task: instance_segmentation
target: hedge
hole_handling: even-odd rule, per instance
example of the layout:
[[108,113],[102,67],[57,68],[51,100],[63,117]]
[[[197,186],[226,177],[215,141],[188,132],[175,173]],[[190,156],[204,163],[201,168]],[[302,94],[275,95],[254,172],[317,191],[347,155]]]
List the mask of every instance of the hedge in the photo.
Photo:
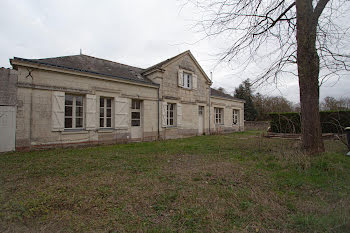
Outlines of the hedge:
[[[292,112],[288,113],[269,113],[270,121],[270,131],[277,133],[301,133],[301,114],[296,112]],[[343,133],[345,127],[350,127],[350,111],[321,111],[320,114],[321,121],[322,133]]]

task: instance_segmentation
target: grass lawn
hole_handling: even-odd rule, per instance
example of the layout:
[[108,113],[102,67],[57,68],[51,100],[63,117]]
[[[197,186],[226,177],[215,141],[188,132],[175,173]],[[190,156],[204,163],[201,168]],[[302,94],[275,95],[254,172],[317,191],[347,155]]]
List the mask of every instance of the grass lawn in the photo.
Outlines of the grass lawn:
[[309,158],[298,151],[298,142],[292,140],[266,139],[259,136],[259,132],[246,132],[226,135],[215,135],[146,143],[140,143],[72,149],[61,149],[42,151],[9,153],[0,155],[0,232],[7,232],[181,232],[350,232],[350,158],[345,156],[346,147],[338,141],[325,141],[327,152],[319,156]]

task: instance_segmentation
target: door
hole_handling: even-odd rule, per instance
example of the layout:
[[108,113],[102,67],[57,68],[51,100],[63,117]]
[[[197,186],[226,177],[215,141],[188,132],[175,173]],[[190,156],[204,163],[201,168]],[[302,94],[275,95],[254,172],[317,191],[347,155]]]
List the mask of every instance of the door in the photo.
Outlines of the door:
[[199,135],[203,135],[204,131],[204,106],[198,106],[198,133]]
[[132,100],[131,111],[131,139],[134,141],[142,141],[143,137],[143,132],[142,109],[142,101],[140,100]]
[[16,107],[14,106],[0,106],[0,152],[12,151],[15,150],[15,140],[16,120]]

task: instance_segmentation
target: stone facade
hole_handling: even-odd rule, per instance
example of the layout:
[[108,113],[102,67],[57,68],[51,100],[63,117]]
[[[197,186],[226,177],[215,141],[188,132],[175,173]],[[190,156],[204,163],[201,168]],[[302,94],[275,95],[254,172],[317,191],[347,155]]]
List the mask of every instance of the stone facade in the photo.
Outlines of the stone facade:
[[[30,149],[40,147],[61,147],[88,144],[102,144],[121,143],[131,141],[151,141],[159,139],[169,139],[203,134],[239,131],[244,130],[243,107],[245,102],[217,97],[211,97],[212,104],[209,108],[210,88],[211,82],[196,61],[191,53],[187,51],[166,62],[159,68],[146,70],[143,76],[151,80],[151,84],[109,78],[98,74],[90,73],[84,73],[73,70],[65,70],[58,67],[42,65],[13,59],[11,63],[18,73],[17,94],[17,116],[16,149]],[[84,127],[76,130],[55,125],[56,117],[60,118],[57,122],[64,122],[64,111],[55,110],[56,98],[67,95],[84,96]],[[101,97],[109,98],[113,101],[112,128],[99,128],[100,102]],[[137,128],[132,126],[131,120],[132,112],[132,100],[141,100],[141,126]],[[186,88],[179,86],[179,69],[192,75],[194,88]],[[224,107],[224,123],[219,125],[215,124],[213,112],[216,106]],[[168,103],[174,104],[174,125],[166,125],[166,107]],[[238,109],[240,114],[238,125],[232,125],[232,109]],[[126,109],[121,114],[118,103],[121,99]],[[127,119],[121,128],[118,117],[122,115]],[[65,109],[63,100],[61,108]]]
[[[211,122],[211,132],[214,133],[228,133],[236,131],[244,131],[244,103],[235,101],[228,101],[227,99],[214,96],[211,96],[211,115],[213,115],[210,122]],[[215,122],[215,108],[222,108],[223,110],[223,121],[220,125]],[[238,118],[238,122],[237,124],[233,124],[233,109],[238,110],[239,115]]]

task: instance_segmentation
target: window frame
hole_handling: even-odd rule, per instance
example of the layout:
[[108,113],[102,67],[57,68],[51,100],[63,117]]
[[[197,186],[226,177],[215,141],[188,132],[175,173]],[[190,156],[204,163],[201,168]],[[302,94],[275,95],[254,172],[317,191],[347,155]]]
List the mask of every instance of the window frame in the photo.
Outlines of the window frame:
[[[176,126],[176,121],[175,123],[176,116],[175,118],[176,112],[176,103],[167,103],[167,117],[166,115],[167,121],[167,127],[172,127]],[[171,107],[172,105],[172,109],[170,109]],[[171,125],[171,121],[172,119],[172,123]]]
[[[84,129],[85,123],[85,105],[85,99],[83,95],[67,94],[65,94],[64,111],[64,130],[80,130]],[[72,115],[68,116],[66,114],[66,107],[71,107],[72,109]],[[67,101],[66,98],[68,97],[71,96],[72,98],[72,105],[67,105],[66,102]],[[66,127],[66,121],[67,117],[69,119],[70,117],[72,127]],[[77,116],[77,107],[78,107],[82,108],[82,111],[81,116]],[[82,119],[81,127],[77,127],[77,118]],[[81,105],[79,105],[77,106],[77,97],[81,97]]]
[[188,72],[184,71],[183,74],[183,87],[187,89],[192,89],[192,74]]
[[[142,110],[141,112],[142,106],[142,100],[134,99],[132,99],[131,110],[131,127],[142,127],[142,120],[141,122],[142,116]],[[139,119],[135,118],[133,118],[133,113],[139,113]],[[139,123],[139,125],[133,125],[133,121],[138,121]]]
[[233,109],[232,113],[233,115],[232,114],[233,119],[232,124],[235,125],[239,125],[239,109]]
[[215,124],[222,125],[224,124],[223,116],[224,114],[224,108],[214,107],[214,116]]
[[204,115],[204,106],[199,105],[198,108],[198,115]]
[[[109,129],[113,128],[113,98],[111,97],[100,96],[99,103],[99,128],[104,129]],[[107,116],[107,111],[109,108],[111,113],[110,117]],[[108,107],[107,102],[109,99],[110,101],[110,107]],[[110,126],[107,126],[108,119],[110,119]],[[101,118],[101,108],[103,108],[103,115]],[[103,107],[101,107],[101,99],[103,99]],[[101,119],[103,119],[103,125],[101,128]]]

